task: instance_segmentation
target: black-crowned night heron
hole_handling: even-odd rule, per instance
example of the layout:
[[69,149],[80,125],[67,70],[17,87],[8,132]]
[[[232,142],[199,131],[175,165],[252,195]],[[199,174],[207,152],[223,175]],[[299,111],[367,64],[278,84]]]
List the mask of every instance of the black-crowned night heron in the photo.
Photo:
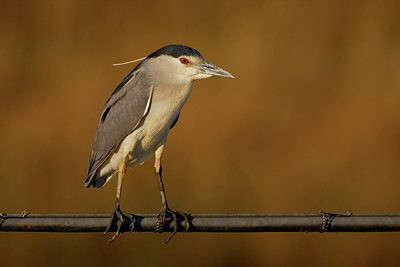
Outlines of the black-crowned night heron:
[[234,78],[230,73],[212,64],[205,62],[201,54],[195,49],[182,45],[169,45],[158,50],[146,57],[141,63],[136,66],[114,91],[108,101],[99,121],[91,151],[85,187],[101,187],[118,172],[118,176],[115,209],[105,233],[107,233],[114,220],[117,220],[117,230],[110,242],[119,235],[122,223],[129,217],[132,228],[134,224],[133,216],[120,211],[120,200],[123,180],[126,169],[141,164],[154,153],[155,157],[155,171],[158,178],[162,204],[161,214],[157,218],[157,230],[162,233],[166,216],[171,217],[175,223],[175,233],[177,229],[177,216],[183,216],[188,225],[186,214],[169,209],[162,180],[161,158],[170,129],[176,124],[181,110],[191,92],[194,80],[208,78],[212,76],[220,76]]

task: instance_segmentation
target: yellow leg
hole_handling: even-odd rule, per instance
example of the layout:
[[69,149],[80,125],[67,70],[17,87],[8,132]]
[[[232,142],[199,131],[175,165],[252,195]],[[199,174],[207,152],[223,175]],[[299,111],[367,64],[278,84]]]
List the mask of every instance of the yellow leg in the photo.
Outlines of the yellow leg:
[[123,159],[119,165],[118,174],[117,186],[117,190],[115,204],[115,208],[113,214],[111,218],[108,226],[104,233],[105,234],[108,232],[113,224],[114,220],[117,220],[117,229],[115,233],[108,243],[109,245],[121,232],[121,227],[125,220],[125,219],[129,219],[130,221],[130,231],[132,231],[134,226],[134,219],[132,215],[125,213],[120,210],[120,201],[122,189],[123,180],[126,170],[126,159]]
[[162,179],[162,175],[161,156],[165,145],[163,145],[157,149],[155,153],[155,166],[154,164],[156,176],[158,178],[158,182],[160,193],[162,203],[162,207],[161,212],[156,218],[156,225],[155,232],[161,233],[164,231],[164,227],[165,221],[167,216],[172,217],[172,221],[174,224],[174,230],[172,234],[168,238],[166,241],[167,244],[171,238],[176,234],[178,227],[178,220],[177,216],[181,216],[184,220],[186,225],[185,231],[188,231],[189,227],[189,221],[188,216],[189,214],[185,212],[181,212],[169,209],[167,200]]
[[118,174],[117,188],[116,199],[116,204],[119,208],[121,194],[122,190],[123,179],[126,172],[126,159],[124,158],[119,165]]

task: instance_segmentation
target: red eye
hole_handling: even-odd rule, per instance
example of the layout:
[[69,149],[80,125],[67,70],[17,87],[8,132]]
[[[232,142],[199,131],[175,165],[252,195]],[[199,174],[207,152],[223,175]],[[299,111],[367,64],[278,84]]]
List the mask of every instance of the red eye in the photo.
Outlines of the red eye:
[[180,62],[183,64],[187,64],[188,63],[188,59],[186,58],[180,58]]

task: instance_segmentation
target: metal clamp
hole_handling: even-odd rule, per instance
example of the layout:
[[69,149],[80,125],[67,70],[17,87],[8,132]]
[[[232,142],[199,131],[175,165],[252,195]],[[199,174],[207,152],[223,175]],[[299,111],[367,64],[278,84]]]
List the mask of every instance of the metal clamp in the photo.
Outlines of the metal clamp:
[[21,213],[21,217],[24,218],[26,218],[28,214],[27,214],[26,210],[23,210]]
[[4,222],[8,217],[7,214],[3,213],[0,213],[0,229],[1,227]]
[[352,215],[351,211],[347,211],[346,213],[334,213],[324,212],[323,210],[319,210],[322,215],[322,227],[321,225],[320,233],[328,232],[332,224],[333,220],[336,216],[350,216]]

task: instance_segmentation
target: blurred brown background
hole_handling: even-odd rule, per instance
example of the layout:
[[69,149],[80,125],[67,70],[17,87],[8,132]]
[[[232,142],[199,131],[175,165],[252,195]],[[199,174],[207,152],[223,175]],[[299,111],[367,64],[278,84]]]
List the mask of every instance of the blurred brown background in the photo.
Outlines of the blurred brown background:
[[[167,44],[186,44],[199,50],[207,60],[231,72],[237,79],[214,78],[197,82],[177,125],[170,134],[164,159],[164,178],[171,207],[196,213],[314,213],[322,209],[332,212],[399,212],[400,194],[400,5],[398,1],[246,1],[147,1],[92,1],[61,0],[57,1],[1,1],[0,32],[0,141],[0,212],[18,213],[25,209],[29,213],[112,213],[116,184],[114,179],[101,190],[87,189],[83,186],[91,144],[99,117],[111,92],[135,65],[112,68],[111,64],[143,57]],[[122,234],[110,247],[105,245],[108,238],[99,233],[65,234],[37,233],[0,233],[0,257],[2,266],[86,266],[90,265],[141,266],[264,266],[395,266],[399,259],[400,233],[291,233],[215,234],[193,233],[178,234],[167,246],[163,242],[167,236],[145,233]],[[122,198],[122,209],[136,213],[155,213],[159,211],[160,201],[152,166],[153,159],[128,171]]]

